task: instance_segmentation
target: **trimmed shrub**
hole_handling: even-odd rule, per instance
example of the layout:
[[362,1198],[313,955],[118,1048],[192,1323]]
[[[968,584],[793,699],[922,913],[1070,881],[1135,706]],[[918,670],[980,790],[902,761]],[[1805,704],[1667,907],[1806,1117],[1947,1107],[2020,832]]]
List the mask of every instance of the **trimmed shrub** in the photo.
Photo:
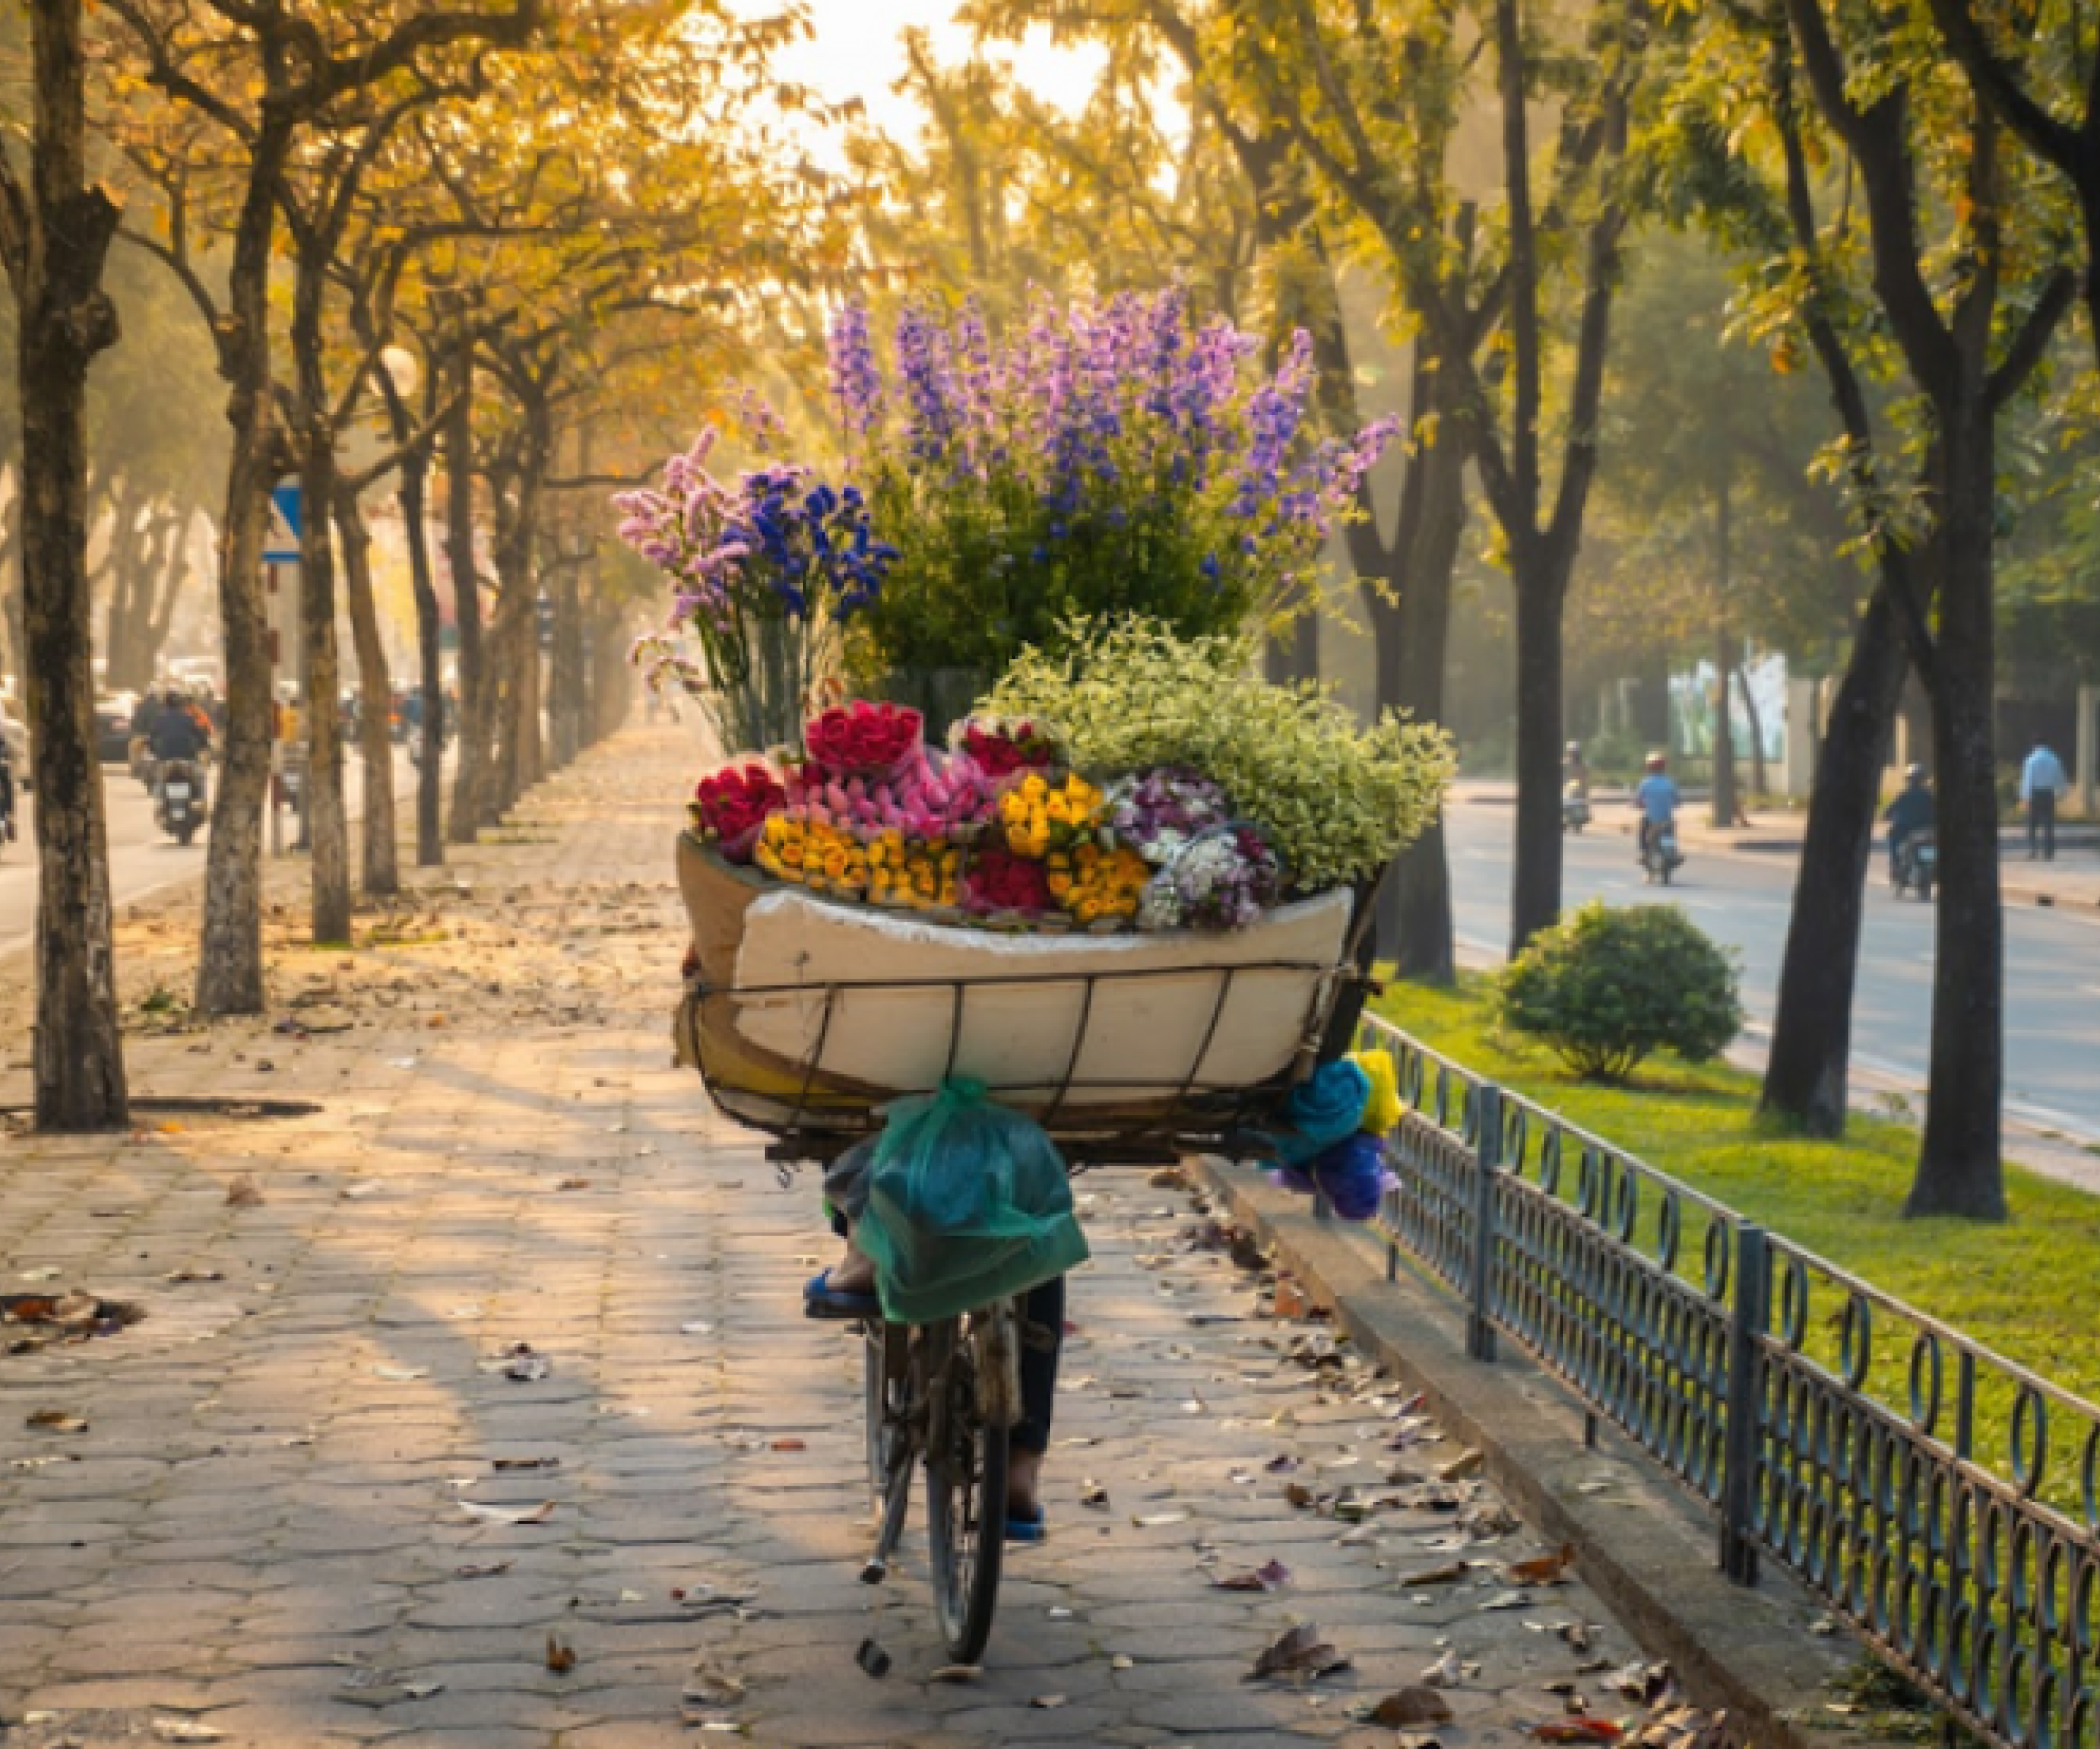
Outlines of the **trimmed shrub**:
[[1498,1018],[1514,1031],[1538,1036],[1580,1077],[1621,1083],[1654,1050],[1665,1049],[1692,1063],[1709,1061],[1725,1049],[1740,1031],[1743,1017],[1734,962],[1675,905],[1612,908],[1594,900],[1532,939],[1521,955],[1499,974],[1494,985]]

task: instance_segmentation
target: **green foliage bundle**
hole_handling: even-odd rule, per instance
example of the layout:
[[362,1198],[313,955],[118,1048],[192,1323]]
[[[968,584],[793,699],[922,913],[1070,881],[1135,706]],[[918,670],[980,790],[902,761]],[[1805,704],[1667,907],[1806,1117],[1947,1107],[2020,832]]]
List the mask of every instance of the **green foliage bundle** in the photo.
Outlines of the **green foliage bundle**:
[[1716,1057],[1736,1036],[1743,1021],[1735,966],[1678,906],[1608,907],[1595,899],[1555,926],[1534,936],[1522,954],[1502,971],[1494,984],[1498,1018],[1505,1027],[1540,1036],[1572,1070],[1585,1079],[1621,1083],[1655,1049],[1665,1048],[1691,1063]]
[[1183,637],[1153,621],[1067,621],[1058,628],[1060,655],[1030,647],[1009,668],[985,705],[990,713],[1052,724],[1065,739],[1075,766],[1101,778],[1162,766],[1188,766],[1221,784],[1235,807],[1259,823],[1280,855],[1295,890],[1308,893],[1376,875],[1434,819],[1454,769],[1449,745],[1440,731],[1388,713],[1367,729],[1319,685],[1273,686],[1260,678],[1256,647],[1251,635]]

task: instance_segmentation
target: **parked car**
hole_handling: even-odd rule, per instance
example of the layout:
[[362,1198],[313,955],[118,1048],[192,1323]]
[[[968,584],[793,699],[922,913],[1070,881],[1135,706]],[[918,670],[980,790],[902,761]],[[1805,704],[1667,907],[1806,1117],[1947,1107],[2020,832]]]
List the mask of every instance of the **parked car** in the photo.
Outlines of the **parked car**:
[[129,760],[132,718],[136,700],[135,696],[126,693],[99,698],[95,707],[95,715],[98,756],[105,763],[126,763]]

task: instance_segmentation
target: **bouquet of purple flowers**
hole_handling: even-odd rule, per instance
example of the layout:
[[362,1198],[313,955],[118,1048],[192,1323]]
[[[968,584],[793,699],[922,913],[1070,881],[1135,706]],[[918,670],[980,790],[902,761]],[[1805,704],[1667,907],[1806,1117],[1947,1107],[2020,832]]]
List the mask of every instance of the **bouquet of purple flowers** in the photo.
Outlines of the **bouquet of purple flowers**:
[[1213,828],[1192,839],[1148,886],[1140,902],[1137,922],[1141,929],[1228,930],[1250,926],[1281,901],[1285,883],[1282,862],[1258,827],[1238,820]]
[[1144,771],[1114,786],[1110,792],[1110,823],[1119,841],[1136,850],[1156,868],[1169,865],[1195,837],[1232,819],[1233,811],[1222,786],[1188,766],[1166,766]]

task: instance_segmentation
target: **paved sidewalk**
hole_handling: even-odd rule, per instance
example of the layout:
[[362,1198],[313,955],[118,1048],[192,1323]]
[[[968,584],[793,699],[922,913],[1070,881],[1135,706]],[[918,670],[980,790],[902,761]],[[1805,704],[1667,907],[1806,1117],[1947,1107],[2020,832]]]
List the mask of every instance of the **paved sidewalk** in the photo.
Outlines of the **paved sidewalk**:
[[[854,1582],[867,1539],[856,1353],[846,1336],[800,1318],[799,1283],[829,1247],[807,1181],[783,1190],[751,1140],[709,1115],[695,1079],[668,1068],[666,1022],[681,943],[668,851],[690,760],[671,731],[634,731],[534,794],[511,826],[361,930],[351,954],[296,947],[289,907],[273,916],[273,1016],[200,1031],[183,1026],[189,902],[126,923],[123,977],[139,1012],[133,1083],[147,1095],[310,1104],[307,1115],[148,1112],[130,1137],[10,1142],[0,1156],[0,1292],[86,1292],[143,1308],[143,1322],[77,1345],[0,1355],[0,1745],[215,1741],[267,1749],[341,1742],[619,1748],[730,1738],[762,1745],[1206,1744],[1227,1749],[1311,1738],[1357,1746],[1429,1741],[1354,1716],[1435,1669],[1447,1749],[1511,1742],[1576,1704],[1621,1720],[1643,1714],[1613,1686],[1636,1650],[1580,1583],[1517,1583],[1505,1565],[1542,1552],[1453,1446],[1317,1324],[1278,1319],[1185,1195],[1127,1171],[1081,1181],[1096,1262],[1079,1277],[1048,1495],[1052,1539],[1015,1557],[983,1674],[943,1682],[917,1548],[880,1592]],[[1310,1622],[1351,1665],[1304,1685],[1242,1680],[1264,1645]],[[1291,1578],[1273,1592],[1215,1586],[1274,1560]],[[895,1660],[880,1683],[854,1662],[871,1635]],[[26,1097],[18,1045],[0,1099]]]

